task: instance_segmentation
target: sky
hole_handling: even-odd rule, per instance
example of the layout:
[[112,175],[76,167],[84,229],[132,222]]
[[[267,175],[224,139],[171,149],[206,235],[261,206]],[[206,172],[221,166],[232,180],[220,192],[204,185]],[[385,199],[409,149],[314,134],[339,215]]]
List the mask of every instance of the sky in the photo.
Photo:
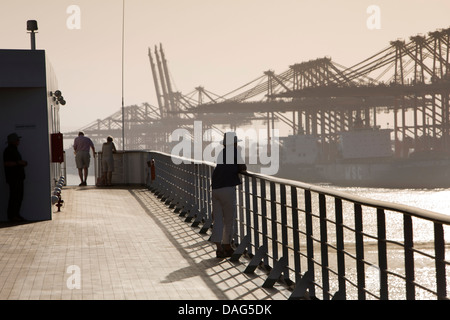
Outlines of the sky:
[[[148,103],[157,107],[157,102],[147,50],[162,43],[168,64],[174,89],[185,94],[192,92],[198,85],[218,95],[223,95],[259,77],[266,71],[284,72],[293,64],[327,56],[342,65],[349,67],[389,46],[391,41],[450,27],[450,0],[315,0],[132,0],[0,0],[0,49],[30,49],[30,37],[26,30],[26,20],[37,20],[39,29],[36,38],[36,48],[45,50],[58,79],[58,85],[67,103],[60,111],[61,132],[77,130],[99,119],[103,119],[120,110],[122,103],[122,29],[123,33],[123,88],[125,105]],[[374,5],[379,9],[378,13],[367,9]]]

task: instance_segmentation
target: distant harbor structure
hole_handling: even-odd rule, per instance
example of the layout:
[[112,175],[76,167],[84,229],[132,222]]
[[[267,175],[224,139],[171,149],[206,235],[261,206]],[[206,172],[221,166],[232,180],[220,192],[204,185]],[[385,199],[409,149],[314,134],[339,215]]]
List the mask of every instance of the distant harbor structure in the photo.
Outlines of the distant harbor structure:
[[[177,127],[192,128],[194,120],[201,121],[206,129],[221,131],[225,128],[236,128],[259,125],[267,128],[267,141],[271,141],[273,129],[282,126],[289,130],[289,134],[280,138],[281,147],[279,176],[293,178],[308,182],[321,182],[348,185],[396,187],[441,187],[450,186],[449,94],[450,90],[450,28],[410,37],[407,41],[397,40],[390,42],[388,47],[347,68],[327,57],[290,65],[287,71],[276,73],[271,70],[266,71],[258,78],[225,95],[215,94],[198,85],[191,93],[174,92],[164,51],[161,44],[148,52],[157,98],[157,107],[147,103],[125,107],[124,112],[118,112],[80,128],[99,143],[105,136],[112,135],[118,138],[118,146],[122,145],[121,134],[123,119],[126,144],[128,150],[154,150],[171,153],[170,135]],[[72,138],[77,132],[65,133],[65,138]]]

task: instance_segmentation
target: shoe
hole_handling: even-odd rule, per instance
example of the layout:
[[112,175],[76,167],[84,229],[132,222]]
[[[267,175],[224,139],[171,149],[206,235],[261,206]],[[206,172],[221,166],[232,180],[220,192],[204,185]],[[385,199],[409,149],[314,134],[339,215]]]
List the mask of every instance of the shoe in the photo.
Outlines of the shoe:
[[80,183],[79,186],[86,186],[87,185],[85,181],[84,181]]
[[223,250],[216,250],[216,258],[223,258],[224,253]]
[[226,249],[222,250],[217,250],[216,253],[216,257],[219,258],[227,258],[232,256],[234,252],[234,250],[232,249]]

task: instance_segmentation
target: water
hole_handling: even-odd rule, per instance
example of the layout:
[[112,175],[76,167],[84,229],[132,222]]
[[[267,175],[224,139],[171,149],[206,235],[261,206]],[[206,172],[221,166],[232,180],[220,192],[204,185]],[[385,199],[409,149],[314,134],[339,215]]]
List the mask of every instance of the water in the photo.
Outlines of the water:
[[402,204],[440,213],[450,215],[450,189],[394,189],[376,188],[332,187],[331,188],[341,191],[348,192],[360,196],[372,199]]

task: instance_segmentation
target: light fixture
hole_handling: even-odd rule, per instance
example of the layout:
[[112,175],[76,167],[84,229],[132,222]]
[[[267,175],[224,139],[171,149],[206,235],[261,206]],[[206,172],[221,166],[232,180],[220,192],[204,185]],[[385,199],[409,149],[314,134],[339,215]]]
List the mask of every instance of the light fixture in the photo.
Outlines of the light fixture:
[[52,100],[56,102],[56,104],[66,105],[66,101],[64,99],[60,90],[56,90],[55,92],[50,91],[49,94],[52,98]]
[[30,31],[31,45],[31,50],[35,50],[36,49],[35,32],[36,31],[38,30],[38,25],[36,20],[28,20],[27,23],[27,31]]

